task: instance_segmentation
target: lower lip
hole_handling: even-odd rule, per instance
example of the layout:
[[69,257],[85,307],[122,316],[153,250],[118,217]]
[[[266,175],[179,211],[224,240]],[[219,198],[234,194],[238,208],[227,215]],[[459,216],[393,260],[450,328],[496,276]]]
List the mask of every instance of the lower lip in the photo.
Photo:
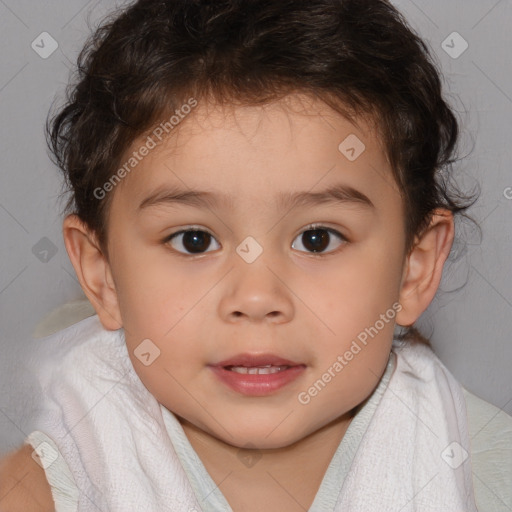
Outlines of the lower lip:
[[282,388],[293,381],[301,375],[306,367],[302,365],[297,365],[276,373],[270,374],[243,374],[228,370],[223,367],[215,366],[210,367],[218,378],[225,384],[233,390],[239,393],[250,396],[263,396],[271,394]]

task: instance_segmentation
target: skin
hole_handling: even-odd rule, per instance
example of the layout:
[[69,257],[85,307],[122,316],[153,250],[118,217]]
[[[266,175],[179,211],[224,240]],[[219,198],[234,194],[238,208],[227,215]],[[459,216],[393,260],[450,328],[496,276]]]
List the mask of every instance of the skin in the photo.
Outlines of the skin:
[[[351,421],[354,408],[371,395],[383,373],[389,357],[395,322],[403,326],[414,323],[435,296],[454,237],[453,215],[444,209],[436,211],[430,224],[409,254],[405,253],[404,209],[377,131],[370,123],[360,118],[355,125],[318,100],[299,94],[263,107],[230,107],[202,103],[115,188],[109,220],[108,259],[102,252],[94,234],[73,214],[64,219],[63,231],[66,248],[81,285],[107,330],[125,328],[126,342],[135,371],[158,402],[177,415],[187,437],[234,510],[305,510],[311,505],[330,460]],[[236,393],[219,381],[207,365],[241,353],[273,353],[307,366],[301,377],[269,396],[250,397]],[[296,398],[320,378],[361,332],[397,303],[402,309],[306,406]],[[374,209],[349,202],[282,209],[275,200],[279,193],[315,192],[339,182],[361,191],[372,201]],[[162,203],[139,211],[138,206],[156,188],[171,185],[226,194],[229,198],[209,207]],[[167,236],[191,226],[214,236],[203,254],[187,254],[181,237],[165,242]],[[312,222],[340,232],[347,240],[332,235],[323,254],[308,251],[303,236]],[[352,163],[337,148],[350,133],[364,142],[366,150]],[[144,366],[133,353],[142,340],[149,338],[160,350],[160,355],[150,366]],[[264,251],[253,263],[246,263],[235,250],[250,235]],[[251,468],[242,463],[242,455],[262,455]],[[127,155],[140,146],[145,137],[134,142]]]
[[[21,449],[8,455],[0,461],[0,512],[53,512],[55,508],[50,488],[45,476],[45,472],[41,465],[35,461],[32,456],[33,450],[31,446],[25,444]],[[34,453],[35,458],[39,461],[39,457]]]

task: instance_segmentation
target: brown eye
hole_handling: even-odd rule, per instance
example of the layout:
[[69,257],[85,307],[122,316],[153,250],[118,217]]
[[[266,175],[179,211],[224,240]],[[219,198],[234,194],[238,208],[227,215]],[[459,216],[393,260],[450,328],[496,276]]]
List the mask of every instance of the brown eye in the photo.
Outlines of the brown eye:
[[[329,228],[321,227],[313,227],[302,232],[295,240],[299,240],[305,251],[315,253],[323,253],[329,246],[332,242],[333,236],[343,241],[347,240],[340,233]],[[297,249],[292,243],[292,248]],[[328,251],[331,252],[338,247]],[[343,244],[339,243],[338,246]]]
[[[168,242],[176,251],[188,254],[200,254],[206,252],[215,238],[209,233],[202,230],[184,230],[176,233],[167,238],[166,244]],[[185,251],[180,250],[179,245],[183,247]]]

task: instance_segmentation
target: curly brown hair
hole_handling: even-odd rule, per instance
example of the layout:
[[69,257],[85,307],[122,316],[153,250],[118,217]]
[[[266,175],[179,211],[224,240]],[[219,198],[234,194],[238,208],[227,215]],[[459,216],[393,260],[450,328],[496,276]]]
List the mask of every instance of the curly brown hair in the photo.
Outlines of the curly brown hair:
[[56,163],[63,172],[70,198],[64,210],[77,214],[97,236],[101,248],[107,257],[108,213],[113,193],[99,201],[93,192],[108,181],[121,163],[122,156],[134,140],[187,102],[187,98],[239,105],[262,105],[295,92],[308,93],[320,99],[344,116],[367,115],[376,122],[404,203],[407,253],[413,247],[415,238],[426,228],[435,209],[442,208],[461,214],[476,201],[448,188],[445,171],[454,164],[459,128],[455,115],[443,97],[440,73],[426,45],[396,9],[387,0],[140,0],[109,16],[88,40],[79,57],[76,79],[70,84],[65,105],[47,123],[47,138]]

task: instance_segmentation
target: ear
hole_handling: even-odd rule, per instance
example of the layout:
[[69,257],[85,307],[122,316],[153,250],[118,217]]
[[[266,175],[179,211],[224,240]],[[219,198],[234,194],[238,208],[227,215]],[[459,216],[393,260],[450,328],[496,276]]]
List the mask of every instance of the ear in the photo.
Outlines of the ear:
[[400,291],[400,303],[403,309],[397,314],[396,323],[402,326],[411,326],[427,308],[434,297],[440,283],[444,264],[450,252],[454,237],[454,227],[453,214],[447,209],[437,209],[433,214],[429,226],[416,241],[414,246],[406,258]]
[[122,327],[122,322],[114,282],[109,264],[99,247],[96,236],[77,215],[67,215],[63,222],[63,236],[66,249],[81,286],[84,292],[96,311],[103,326],[108,330],[116,330]]

